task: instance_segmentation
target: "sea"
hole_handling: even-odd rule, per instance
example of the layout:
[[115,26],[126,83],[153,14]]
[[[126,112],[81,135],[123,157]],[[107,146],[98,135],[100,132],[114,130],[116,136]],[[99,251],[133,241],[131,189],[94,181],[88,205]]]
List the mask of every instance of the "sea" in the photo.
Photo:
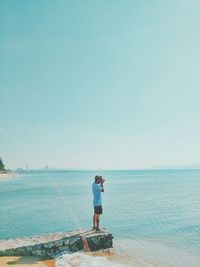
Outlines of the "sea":
[[12,178],[0,179],[0,239],[8,239],[57,232],[71,231],[77,229],[92,229],[93,208],[92,203],[93,198],[91,189],[95,175],[102,175],[106,181],[104,185],[105,191],[102,195],[103,203],[103,213],[100,219],[100,227],[105,228],[114,235],[113,249],[97,252],[79,252],[70,254],[66,253],[55,259],[57,267],[99,267],[103,266],[114,267],[122,266],[143,267],[200,267],[200,170],[99,170],[95,171],[79,170],[69,170],[65,171],[25,171]]

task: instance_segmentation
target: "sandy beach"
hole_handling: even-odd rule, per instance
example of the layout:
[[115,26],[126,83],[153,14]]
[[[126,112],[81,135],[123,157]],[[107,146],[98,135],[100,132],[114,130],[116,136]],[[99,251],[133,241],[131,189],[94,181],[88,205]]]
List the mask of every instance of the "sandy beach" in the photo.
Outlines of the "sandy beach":
[[2,267],[6,267],[10,266],[15,267],[48,267],[55,267],[55,261],[52,259],[42,259],[38,257],[28,256],[22,256],[24,257],[18,256],[12,256],[6,257],[2,256],[4,257],[0,257],[0,266]]
[[15,173],[11,172],[9,173],[0,173],[0,179],[11,178],[15,177],[17,175]]

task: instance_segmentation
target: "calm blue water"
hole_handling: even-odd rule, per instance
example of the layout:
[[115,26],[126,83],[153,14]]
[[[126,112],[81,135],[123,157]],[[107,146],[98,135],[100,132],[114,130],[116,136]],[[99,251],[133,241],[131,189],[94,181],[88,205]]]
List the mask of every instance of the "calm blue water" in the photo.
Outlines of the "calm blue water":
[[[103,175],[106,180],[105,185],[105,192],[103,195],[103,214],[101,220],[101,226],[106,228],[114,234],[116,244],[120,244],[119,240],[129,241],[129,245],[125,244],[125,246],[132,246],[135,248],[140,245],[145,243],[147,247],[153,247],[161,244],[174,251],[176,250],[196,257],[200,254],[200,170],[148,171],[100,171],[96,172],[92,171],[39,172],[27,172],[20,176],[10,179],[0,180],[0,203],[1,207],[0,218],[0,239],[6,239],[58,231],[67,231],[79,228],[91,228],[93,211],[91,185],[96,174]],[[200,260],[199,265],[193,265],[196,267],[200,266]],[[197,257],[195,259],[195,264],[197,263]]]

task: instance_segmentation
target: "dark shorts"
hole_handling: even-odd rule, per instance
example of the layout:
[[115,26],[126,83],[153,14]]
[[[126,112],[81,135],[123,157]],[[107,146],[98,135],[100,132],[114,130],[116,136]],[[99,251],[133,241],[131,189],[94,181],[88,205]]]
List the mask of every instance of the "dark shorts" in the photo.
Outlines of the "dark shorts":
[[95,207],[94,208],[94,212],[97,214],[102,214],[103,212],[102,206],[97,206]]

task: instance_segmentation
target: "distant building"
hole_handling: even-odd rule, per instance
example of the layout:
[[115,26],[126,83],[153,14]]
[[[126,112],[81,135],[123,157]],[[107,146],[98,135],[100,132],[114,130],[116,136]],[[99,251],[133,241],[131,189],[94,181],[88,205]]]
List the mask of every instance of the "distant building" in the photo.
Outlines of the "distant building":
[[44,169],[46,171],[48,171],[49,167],[47,166],[45,166]]
[[17,172],[20,173],[21,173],[25,170],[22,168],[17,168]]

